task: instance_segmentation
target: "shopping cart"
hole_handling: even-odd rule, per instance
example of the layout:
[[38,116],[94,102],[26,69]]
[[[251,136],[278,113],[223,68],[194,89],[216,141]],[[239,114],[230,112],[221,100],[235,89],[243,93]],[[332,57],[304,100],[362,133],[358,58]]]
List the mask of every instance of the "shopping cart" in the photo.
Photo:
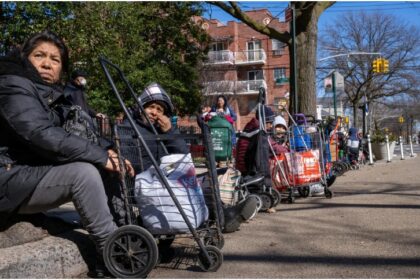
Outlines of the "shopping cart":
[[306,116],[302,114],[297,114],[292,117],[289,113],[289,118],[293,124],[288,128],[289,152],[275,156],[270,159],[270,168],[272,177],[273,185],[279,192],[288,192],[288,202],[292,203],[294,200],[293,192],[297,189],[301,197],[308,197],[310,193],[310,187],[317,184],[321,184],[324,188],[325,197],[330,198],[334,195],[327,185],[326,169],[324,163],[324,149],[322,133],[317,126],[308,124]]
[[[118,278],[139,278],[146,277],[155,266],[159,255],[158,244],[170,246],[175,237],[182,235],[193,239],[197,245],[196,250],[198,254],[198,265],[205,271],[217,271],[223,261],[223,256],[220,249],[225,244],[221,233],[220,210],[220,198],[217,194],[218,190],[217,180],[214,173],[215,163],[212,157],[212,147],[208,130],[201,124],[202,133],[189,137],[194,141],[202,141],[205,151],[208,171],[210,175],[213,190],[210,196],[204,196],[194,167],[194,163],[190,155],[175,155],[176,159],[169,160],[155,159],[149,147],[150,141],[154,142],[168,154],[168,149],[165,145],[165,135],[159,135],[154,128],[154,133],[147,138],[140,133],[131,114],[123,100],[112,75],[111,71],[119,78],[118,85],[123,85],[125,89],[133,98],[144,117],[144,110],[127,80],[119,67],[102,56],[99,61],[110,85],[117,99],[127,118],[128,123],[114,126],[114,138],[122,172],[121,177],[121,182],[127,221],[127,225],[122,226],[111,235],[106,242],[103,255],[105,264],[112,275]],[[125,171],[124,158],[131,159],[135,169],[141,172],[135,179],[128,176]],[[145,154],[153,164],[150,168],[146,169],[142,166],[142,159]],[[180,177],[178,173],[179,168],[186,168],[185,177]],[[208,217],[206,214],[206,209],[213,210]],[[150,120],[146,117],[147,122],[151,125]],[[204,197],[205,205],[201,202]]]

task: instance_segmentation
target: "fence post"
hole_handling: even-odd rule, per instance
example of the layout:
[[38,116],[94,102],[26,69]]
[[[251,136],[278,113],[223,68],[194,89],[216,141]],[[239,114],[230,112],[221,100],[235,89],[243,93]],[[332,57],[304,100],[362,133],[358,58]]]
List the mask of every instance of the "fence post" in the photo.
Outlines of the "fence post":
[[390,151],[389,143],[389,139],[388,135],[385,135],[386,144],[387,154],[387,163],[391,162]]
[[404,150],[402,140],[403,142],[402,137],[403,136],[399,136],[400,145],[401,155],[401,160],[402,160],[406,159],[404,157]]
[[413,146],[412,140],[412,136],[410,134],[409,138],[410,146],[411,154],[410,152],[410,157],[414,157]]
[[372,152],[371,141],[370,134],[368,134],[367,137],[368,143],[369,159],[369,165],[373,165],[373,156]]

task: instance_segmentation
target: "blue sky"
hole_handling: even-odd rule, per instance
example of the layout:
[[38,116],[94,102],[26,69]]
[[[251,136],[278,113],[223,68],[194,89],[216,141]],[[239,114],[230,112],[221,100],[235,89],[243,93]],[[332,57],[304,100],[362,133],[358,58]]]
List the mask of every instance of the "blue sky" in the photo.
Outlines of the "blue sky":
[[[333,22],[343,14],[351,12],[356,13],[360,11],[369,12],[380,12],[386,14],[392,14],[406,21],[410,24],[418,26],[420,29],[420,1],[385,1],[381,2],[377,1],[339,1],[330,8],[325,11],[321,16],[319,22],[319,31],[322,32],[325,27]],[[243,10],[248,10],[266,8],[272,13],[272,15],[279,18],[279,20],[284,20],[284,9],[288,6],[289,2],[287,1],[237,1]],[[236,20],[217,7],[208,5],[208,11],[203,15],[207,18],[213,18],[225,23],[230,20]]]

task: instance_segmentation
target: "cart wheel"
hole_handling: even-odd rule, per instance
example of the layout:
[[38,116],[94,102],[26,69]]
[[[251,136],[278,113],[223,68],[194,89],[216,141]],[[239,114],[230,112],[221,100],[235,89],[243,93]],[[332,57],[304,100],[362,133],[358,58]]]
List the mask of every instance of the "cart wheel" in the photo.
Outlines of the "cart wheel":
[[277,189],[273,188],[272,189],[271,195],[272,195],[274,199],[273,202],[273,207],[276,207],[279,203],[280,205],[281,199],[281,194]]
[[291,204],[295,202],[295,198],[292,193],[291,191],[288,196],[287,201],[290,205]]
[[262,205],[262,201],[259,195],[253,194],[251,194],[247,197],[254,197],[257,201],[257,212],[261,210]]
[[157,263],[158,257],[158,249],[154,237],[146,230],[138,226],[128,225],[117,229],[106,241],[103,255],[105,264],[110,273],[117,278],[143,278],[147,276]]
[[332,191],[330,190],[328,189],[330,188],[325,187],[324,194],[325,192],[325,197],[329,199],[331,199],[333,196],[334,195]]
[[223,248],[225,244],[225,240],[222,234],[218,235],[220,236],[206,236],[204,239],[204,244],[207,246],[214,246],[218,248],[218,249],[222,249]]
[[301,197],[306,198],[309,196],[310,192],[310,187],[308,186],[303,186],[305,187],[300,187],[298,188],[298,192]]
[[210,264],[207,259],[203,254],[201,251],[199,255],[198,256],[198,264],[200,268],[204,271],[209,272],[214,272],[218,270],[222,264],[223,262],[223,256],[221,252],[218,248],[214,246],[209,245],[205,247],[205,248],[210,258]]
[[260,198],[262,202],[262,205],[260,211],[265,211],[273,207],[273,198],[269,193],[263,192],[265,193],[259,193],[258,195]]

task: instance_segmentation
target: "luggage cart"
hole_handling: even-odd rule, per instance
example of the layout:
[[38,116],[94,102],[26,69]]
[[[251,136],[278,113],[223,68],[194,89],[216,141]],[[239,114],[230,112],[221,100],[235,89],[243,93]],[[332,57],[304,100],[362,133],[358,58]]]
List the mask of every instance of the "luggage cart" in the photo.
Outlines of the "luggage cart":
[[[213,192],[211,197],[214,212],[212,221],[208,220],[196,229],[179,200],[169,181],[170,168],[161,168],[151,152],[145,139],[140,133],[130,112],[124,103],[116,84],[111,75],[110,69],[115,72],[130,95],[136,101],[140,110],[144,115],[144,110],[127,80],[119,67],[102,56],[99,61],[107,79],[115,95],[129,122],[129,126],[117,125],[114,129],[114,138],[119,158],[122,175],[121,184],[128,224],[121,227],[108,237],[105,246],[103,255],[105,264],[112,275],[118,278],[145,278],[158,262],[158,243],[170,244],[176,235],[183,234],[189,236],[196,242],[198,254],[198,265],[205,271],[217,271],[223,263],[223,256],[219,248],[223,247],[224,241],[221,233],[219,213],[220,199],[217,194],[218,190],[217,180],[212,180],[213,186]],[[149,230],[144,227],[144,217],[137,201],[136,186],[135,180],[126,175],[122,153],[134,155],[132,153],[145,152],[151,161],[155,176],[159,179],[160,184],[168,195],[166,200],[171,202],[170,208],[175,209],[181,218],[180,222],[184,225],[185,229],[170,230],[166,233],[164,229],[159,230],[154,229]],[[211,157],[212,147],[208,140],[205,127],[203,125],[201,137],[207,154],[209,172],[214,175],[215,163]],[[167,154],[167,150],[163,142],[165,135],[160,135],[154,130],[155,136],[153,140],[158,142]],[[138,161],[133,163],[141,169],[141,154]],[[190,161],[180,163],[188,164]],[[149,124],[150,120],[146,117]]]
[[326,198],[332,198],[333,194],[329,189],[327,183],[326,169],[324,163],[324,143],[322,133],[317,126],[309,126],[305,114],[297,114],[292,117],[289,113],[289,117],[293,123],[288,130],[289,147],[290,151],[286,153],[278,155],[270,160],[270,167],[274,187],[281,192],[288,192],[288,203],[294,203],[293,192],[296,188],[302,197],[307,197],[310,193],[310,186],[316,184],[322,184],[324,187],[324,193]]

